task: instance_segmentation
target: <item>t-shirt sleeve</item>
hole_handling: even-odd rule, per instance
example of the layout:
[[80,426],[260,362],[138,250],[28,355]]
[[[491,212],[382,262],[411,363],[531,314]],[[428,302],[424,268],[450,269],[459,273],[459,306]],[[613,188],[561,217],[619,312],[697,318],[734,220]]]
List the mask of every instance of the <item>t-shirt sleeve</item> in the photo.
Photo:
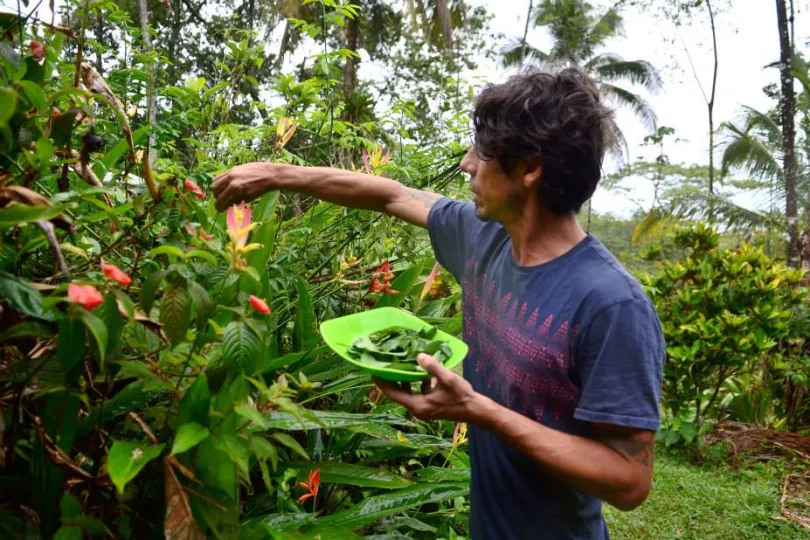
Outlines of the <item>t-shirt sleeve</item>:
[[665,351],[664,339],[658,317],[652,304],[644,299],[637,298],[616,303],[598,313],[582,335],[577,352],[577,365],[582,391],[574,416],[578,420],[643,429],[657,430],[660,424],[659,402]]
[[428,215],[428,230],[432,246],[439,263],[445,268],[460,282],[469,252],[469,247],[482,223],[475,214],[474,206],[470,203],[457,201],[444,197],[433,205]]

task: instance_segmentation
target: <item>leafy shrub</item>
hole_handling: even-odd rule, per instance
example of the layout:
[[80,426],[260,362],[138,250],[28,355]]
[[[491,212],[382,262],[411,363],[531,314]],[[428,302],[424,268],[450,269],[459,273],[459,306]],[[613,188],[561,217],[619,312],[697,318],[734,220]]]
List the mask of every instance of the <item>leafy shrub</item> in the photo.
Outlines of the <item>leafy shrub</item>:
[[807,295],[801,284],[802,271],[789,269],[766,256],[760,248],[744,245],[738,249],[719,249],[720,235],[705,225],[700,224],[676,232],[673,242],[682,253],[681,258],[665,260],[655,274],[643,276],[643,282],[651,295],[662,320],[668,353],[664,368],[663,406],[671,418],[659,434],[667,444],[693,440],[706,420],[716,420],[727,382],[779,357],[779,344],[789,336],[793,311],[803,305]]

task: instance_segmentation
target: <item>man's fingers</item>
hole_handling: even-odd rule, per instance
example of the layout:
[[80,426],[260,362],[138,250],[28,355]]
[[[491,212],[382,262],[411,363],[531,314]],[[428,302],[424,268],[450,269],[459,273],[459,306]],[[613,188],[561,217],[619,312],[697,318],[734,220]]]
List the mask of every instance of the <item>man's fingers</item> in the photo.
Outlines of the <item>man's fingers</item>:
[[410,392],[410,386],[408,385],[404,388],[392,382],[379,379],[374,376],[373,381],[391,400],[408,408],[411,409],[415,402],[418,396],[413,396]]
[[418,364],[426,371],[437,378],[441,382],[446,382],[449,378],[449,376],[454,375],[451,371],[443,367],[440,362],[433,357],[423,353],[418,355],[417,360]]

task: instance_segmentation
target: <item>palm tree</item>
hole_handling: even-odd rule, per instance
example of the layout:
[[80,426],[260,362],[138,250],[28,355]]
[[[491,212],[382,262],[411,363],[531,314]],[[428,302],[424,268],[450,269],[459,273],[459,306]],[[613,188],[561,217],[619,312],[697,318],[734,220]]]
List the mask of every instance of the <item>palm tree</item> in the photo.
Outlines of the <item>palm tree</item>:
[[[575,65],[584,68],[596,81],[603,97],[610,103],[630,108],[641,121],[653,132],[656,128],[657,118],[650,104],[638,94],[621,85],[627,82],[641,85],[650,91],[657,91],[661,85],[660,75],[650,62],[643,60],[626,60],[614,53],[600,51],[607,40],[619,34],[622,29],[622,19],[617,9],[611,8],[599,15],[591,4],[582,0],[543,0],[533,9],[533,26],[547,28],[553,40],[553,45],[547,53],[528,44],[524,38],[513,40],[502,53],[502,63],[507,67],[522,65],[524,61],[555,65]],[[607,148],[619,158],[626,149],[625,138],[614,121],[607,126]]]

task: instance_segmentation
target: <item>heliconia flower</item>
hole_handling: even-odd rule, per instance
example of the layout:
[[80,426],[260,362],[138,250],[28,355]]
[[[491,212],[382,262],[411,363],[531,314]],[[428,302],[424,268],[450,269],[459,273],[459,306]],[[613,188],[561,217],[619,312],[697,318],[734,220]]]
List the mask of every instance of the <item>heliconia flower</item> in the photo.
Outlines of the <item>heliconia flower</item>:
[[185,188],[190,191],[196,196],[200,199],[203,199],[205,196],[203,192],[199,186],[195,182],[190,179],[186,179],[184,183]]
[[104,299],[100,292],[93,285],[87,285],[69,284],[68,289],[68,297],[70,301],[80,304],[87,310],[91,311],[103,303]]
[[386,150],[385,155],[383,155],[383,148],[379,143],[375,143],[371,153],[363,149],[362,157],[365,168],[368,174],[375,174],[378,169],[386,164],[390,161],[390,149]]
[[382,292],[386,294],[397,294],[400,292],[391,288],[391,281],[394,277],[394,273],[390,271],[390,263],[386,260],[380,267],[378,271],[373,278],[368,293],[375,293]]
[[40,41],[31,41],[29,45],[31,51],[35,58],[40,61],[44,59],[45,53],[45,48],[44,44]]
[[229,208],[226,216],[227,232],[230,238],[229,248],[232,258],[232,264],[235,266],[245,266],[245,262],[242,258],[243,254],[261,247],[259,243],[247,244],[249,233],[259,224],[251,223],[251,207],[243,202],[238,206],[234,205]]
[[297,128],[297,123],[294,119],[286,117],[279,118],[276,134],[276,141],[277,149],[282,149],[289,141],[291,139]]
[[112,280],[123,286],[127,286],[131,284],[132,280],[129,276],[122,271],[119,267],[110,263],[105,263],[102,259],[102,268],[103,272],[107,278]]
[[249,300],[252,307],[258,312],[264,315],[268,315],[272,314],[272,312],[268,305],[264,300],[253,295],[250,295]]
[[208,234],[205,230],[201,229],[200,228],[199,235],[202,239],[206,241],[210,241],[213,239],[213,235]]
[[311,471],[308,476],[308,482],[298,482],[298,486],[299,486],[309,491],[298,498],[298,503],[302,503],[309,498],[313,498],[317,497],[320,480],[320,472],[318,468],[314,471]]
[[439,264],[440,263],[436,262],[431,272],[426,280],[423,288],[420,294],[420,301],[424,299],[425,297],[430,291],[437,274],[439,268]]

